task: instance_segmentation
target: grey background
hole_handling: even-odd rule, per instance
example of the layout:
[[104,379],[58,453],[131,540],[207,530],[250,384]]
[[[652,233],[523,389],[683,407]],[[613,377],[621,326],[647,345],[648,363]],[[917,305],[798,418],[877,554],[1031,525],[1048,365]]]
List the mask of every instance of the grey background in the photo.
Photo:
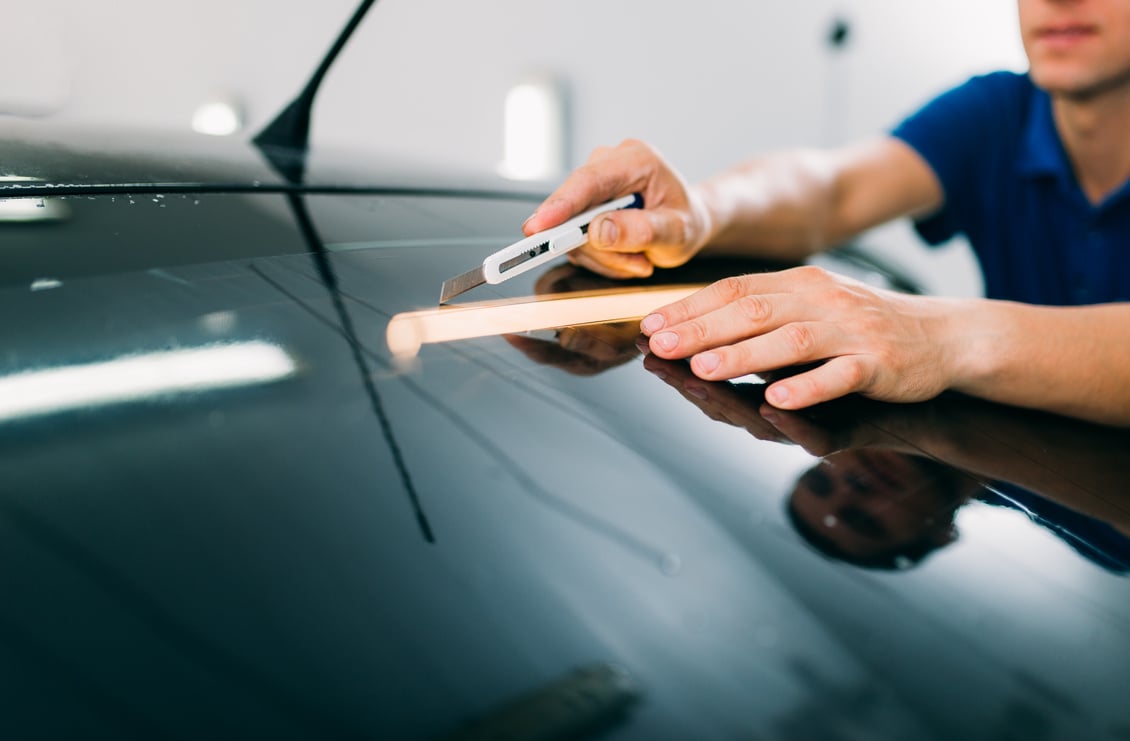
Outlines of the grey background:
[[[557,78],[568,93],[569,165],[581,163],[593,148],[636,136],[654,144],[692,181],[758,152],[790,146],[831,145],[884,130],[932,95],[970,75],[994,69],[1024,69],[1012,0],[807,0],[802,3],[722,0],[676,3],[665,0],[577,0],[567,3],[524,0],[379,0],[322,87],[313,125],[318,146],[357,147],[475,171],[495,171],[503,153],[503,103],[510,86],[533,75]],[[256,130],[293,96],[355,7],[353,0],[197,0],[192,3],[132,0],[109,3],[44,0],[6,4],[6,41],[0,48],[0,112],[60,120],[187,130],[194,110],[208,99],[223,98],[237,102],[246,114],[244,136]],[[904,224],[894,224],[866,236],[863,242],[938,292],[975,296],[982,288],[965,244],[927,252]],[[851,24],[847,45],[833,49],[826,40],[838,18]]]

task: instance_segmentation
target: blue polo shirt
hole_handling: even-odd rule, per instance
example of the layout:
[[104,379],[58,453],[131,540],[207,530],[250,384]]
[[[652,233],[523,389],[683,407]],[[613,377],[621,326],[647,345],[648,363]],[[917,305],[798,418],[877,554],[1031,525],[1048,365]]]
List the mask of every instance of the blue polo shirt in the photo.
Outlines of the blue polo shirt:
[[1050,96],[1034,86],[1026,74],[999,72],[973,78],[936,98],[896,127],[892,134],[910,145],[928,162],[940,180],[946,200],[941,210],[915,223],[918,233],[928,244],[937,245],[960,233],[967,237],[981,266],[988,297],[1049,305],[1075,305],[1130,300],[1130,183],[1125,183],[1097,206],[1090,203],[1079,186],[1053,121]]

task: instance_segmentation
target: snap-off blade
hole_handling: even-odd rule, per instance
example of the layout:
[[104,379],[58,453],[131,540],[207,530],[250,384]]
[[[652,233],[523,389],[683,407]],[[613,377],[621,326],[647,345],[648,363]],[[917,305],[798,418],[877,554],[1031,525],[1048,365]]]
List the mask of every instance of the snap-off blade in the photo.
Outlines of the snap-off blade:
[[442,284],[439,304],[444,304],[456,296],[485,283],[482,266],[481,265],[446,281]]

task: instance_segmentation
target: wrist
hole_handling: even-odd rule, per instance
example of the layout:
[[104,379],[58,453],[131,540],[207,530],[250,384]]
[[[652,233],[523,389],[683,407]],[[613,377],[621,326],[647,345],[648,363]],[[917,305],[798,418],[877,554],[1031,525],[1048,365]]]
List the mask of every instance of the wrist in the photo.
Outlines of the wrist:
[[1003,372],[1002,359],[1007,356],[1007,313],[1001,303],[983,299],[940,299],[943,316],[939,341],[943,349],[943,366],[948,388],[979,396],[988,385]]
[[721,199],[716,185],[709,180],[688,186],[687,191],[688,208],[694,233],[689,235],[687,242],[693,254],[716,241],[719,232],[726,220],[726,215],[721,205]]

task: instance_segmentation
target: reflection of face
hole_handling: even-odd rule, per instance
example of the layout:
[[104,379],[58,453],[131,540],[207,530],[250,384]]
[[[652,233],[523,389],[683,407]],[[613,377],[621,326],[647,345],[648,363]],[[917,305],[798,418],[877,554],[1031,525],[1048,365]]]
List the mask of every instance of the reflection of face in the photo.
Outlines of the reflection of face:
[[830,455],[799,479],[791,497],[791,506],[798,518],[847,557],[864,560],[886,554],[898,553],[904,547],[926,543],[938,548],[952,540],[952,514],[965,499],[951,470],[929,460],[890,451],[855,449]]
[[1130,0],[1018,0],[1019,21],[1023,44],[1029,60],[1031,77],[1036,84],[1054,94],[1083,99],[1130,83]]

